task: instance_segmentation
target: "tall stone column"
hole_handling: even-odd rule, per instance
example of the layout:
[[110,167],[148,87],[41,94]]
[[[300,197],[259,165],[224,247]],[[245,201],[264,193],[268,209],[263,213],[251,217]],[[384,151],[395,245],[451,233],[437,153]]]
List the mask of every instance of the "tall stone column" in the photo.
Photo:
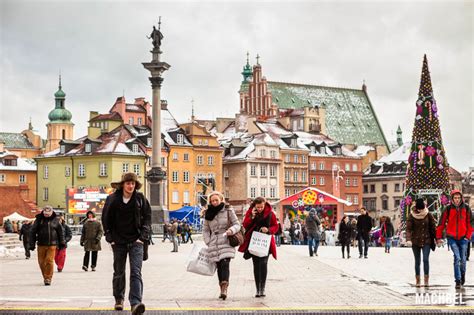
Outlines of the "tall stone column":
[[160,61],[161,53],[160,47],[163,36],[160,30],[160,20],[158,29],[154,28],[149,38],[153,40],[152,61],[147,63],[142,63],[145,68],[150,71],[151,75],[149,78],[152,88],[152,150],[151,169],[147,172],[146,177],[149,184],[150,202],[152,213],[152,224],[161,224],[168,219],[168,212],[164,206],[165,200],[164,189],[166,173],[162,168],[161,161],[161,100],[160,96],[161,88],[164,79],[162,77],[163,72],[170,68],[169,64]]

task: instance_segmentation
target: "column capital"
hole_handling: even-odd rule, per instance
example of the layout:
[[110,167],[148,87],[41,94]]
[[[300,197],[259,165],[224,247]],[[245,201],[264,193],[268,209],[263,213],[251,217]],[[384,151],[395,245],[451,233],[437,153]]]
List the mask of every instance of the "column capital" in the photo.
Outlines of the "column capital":
[[158,88],[161,88],[162,83],[164,79],[161,77],[149,77],[150,83],[151,81],[152,89]]

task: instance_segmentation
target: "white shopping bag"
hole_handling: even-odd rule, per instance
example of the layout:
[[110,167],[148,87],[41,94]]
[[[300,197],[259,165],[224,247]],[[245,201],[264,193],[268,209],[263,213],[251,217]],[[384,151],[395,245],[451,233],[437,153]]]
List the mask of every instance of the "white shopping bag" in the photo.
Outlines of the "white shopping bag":
[[271,240],[271,235],[258,232],[254,231],[252,234],[248,250],[251,254],[260,257],[264,257],[268,255],[269,253],[270,246]]
[[207,251],[207,247],[201,246],[203,245],[194,244],[193,248],[188,258],[187,267],[187,271],[198,274],[208,276],[213,276],[216,270],[216,263],[210,261],[209,256]]

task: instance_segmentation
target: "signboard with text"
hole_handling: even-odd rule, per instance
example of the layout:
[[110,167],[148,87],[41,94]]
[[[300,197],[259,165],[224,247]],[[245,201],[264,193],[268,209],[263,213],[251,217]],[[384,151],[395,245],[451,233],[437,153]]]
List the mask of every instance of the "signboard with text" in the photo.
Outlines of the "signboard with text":
[[85,188],[81,189],[77,188],[72,188],[66,189],[66,197],[67,209],[68,213],[73,214],[84,214],[90,210],[96,213],[101,213],[106,200],[107,196],[113,192],[113,188],[96,188],[92,187],[90,188]]

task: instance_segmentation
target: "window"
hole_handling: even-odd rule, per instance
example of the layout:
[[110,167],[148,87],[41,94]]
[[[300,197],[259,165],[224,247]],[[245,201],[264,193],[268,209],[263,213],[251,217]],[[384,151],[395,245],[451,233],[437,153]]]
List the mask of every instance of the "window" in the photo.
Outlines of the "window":
[[200,138],[198,141],[198,145],[202,145],[202,140]]
[[276,198],[276,188],[274,187],[270,187],[270,198]]
[[289,170],[285,170],[285,181],[290,181],[290,171]]
[[134,121],[133,117],[130,117],[129,120],[129,125],[133,125]]
[[276,151],[272,150],[270,152],[270,157],[274,159],[275,157],[276,159]]
[[382,201],[382,209],[384,210],[388,210],[388,198],[383,198]]
[[127,163],[123,163],[122,166],[122,173],[128,173],[129,171],[129,164]]
[[356,186],[354,187],[358,186],[358,180],[359,179],[355,178],[353,180],[353,186]]
[[65,154],[65,145],[61,145],[60,148],[60,152],[61,154]]
[[208,178],[214,178],[214,173],[208,173],[207,177],[208,175]]
[[263,187],[261,189],[261,195],[262,197],[266,197],[266,189],[267,188]]
[[373,185],[372,183],[370,186],[370,193],[375,193],[376,192],[375,187],[374,183]]
[[264,149],[260,149],[260,157],[262,158],[266,158],[266,150]]
[[369,202],[369,209],[371,210],[375,210],[376,208],[376,201],[375,199],[371,199]]
[[250,168],[250,176],[256,176],[256,165],[251,165]]
[[277,167],[274,165],[270,165],[270,177],[276,177],[277,171]]
[[183,144],[184,142],[184,135],[182,134],[177,134],[177,143],[179,144]]
[[350,179],[348,178],[346,178],[345,182],[345,186],[348,187],[350,186]]
[[305,170],[303,170],[301,174],[301,178],[303,182],[306,182],[307,178],[307,174]]
[[142,124],[142,118],[140,117],[138,118],[137,119],[137,123],[140,127]]
[[22,174],[20,174],[19,177],[19,182],[22,183],[26,183],[26,175]]
[[352,171],[357,172],[358,169],[357,164],[353,164],[352,167]]
[[267,170],[267,165],[260,165],[260,176],[262,177],[266,177],[267,175],[266,176]]
[[184,153],[183,156],[183,160],[187,162],[188,160],[189,162],[189,154],[188,153]]
[[290,155],[291,154],[286,154],[285,157],[285,162],[289,163],[291,158]]
[[307,157],[304,155],[302,155],[302,163],[306,163],[307,161]]
[[103,162],[104,163],[100,163],[99,168],[99,176],[107,176],[107,164]]
[[43,188],[43,201],[48,201],[49,197],[49,192],[48,188]]
[[48,179],[49,167],[46,165],[44,165],[43,170],[43,177],[44,179]]
[[229,177],[229,173],[228,168],[224,168],[224,177],[227,178]]
[[320,154],[326,154],[326,147],[325,146],[321,146],[319,150],[320,152]]
[[166,165],[166,158],[165,157],[161,157],[161,166],[165,167]]
[[294,171],[293,176],[293,181],[296,182],[298,181],[298,172],[296,171]]
[[324,170],[325,168],[325,163],[324,162],[320,162],[319,165],[319,170]]
[[179,203],[179,192],[177,191],[173,191],[172,194],[172,203]]
[[295,139],[291,139],[290,146],[294,148],[297,146],[297,140]]
[[356,205],[360,204],[359,203],[358,195],[354,195],[353,199],[353,203]]
[[153,141],[151,140],[154,140],[150,137],[148,138],[147,139],[147,145],[148,147],[152,147]]
[[132,152],[134,153],[138,153],[139,151],[139,145],[137,144],[132,144]]
[[85,165],[83,164],[79,164],[78,167],[78,177],[85,177],[86,172]]
[[312,162],[310,168],[312,170],[316,170],[316,163],[314,162]]
[[197,165],[203,165],[203,157],[202,155],[198,155],[197,158]]
[[92,145],[91,143],[86,143],[85,146],[85,152],[87,153],[91,153]]
[[368,185],[363,185],[363,191],[364,193],[368,193]]
[[294,163],[298,163],[298,156],[296,153],[294,156]]
[[325,185],[325,177],[322,177],[321,175],[320,180],[320,185]]
[[204,141],[203,139],[203,144],[204,146],[208,146],[208,141],[206,138]]
[[382,192],[387,192],[387,184],[382,184]]
[[297,189],[293,189],[293,194],[296,194],[298,190]]
[[227,189],[224,194],[224,196],[226,199],[230,199],[230,193]]
[[183,171],[183,182],[188,183],[189,183],[189,171]]
[[351,202],[352,198],[351,199],[351,195],[347,195],[346,198],[347,201],[350,202]]
[[173,171],[172,174],[172,182],[177,183],[178,181],[178,171]]
[[173,161],[178,161],[178,154],[176,151],[174,154],[173,152],[173,158],[172,156]]
[[134,172],[136,175],[140,175],[140,164],[134,164]]
[[347,163],[345,165],[345,171],[350,171],[350,165],[351,164]]
[[256,198],[256,189],[255,187],[251,187],[250,190],[250,198]]
[[184,191],[183,194],[183,202],[184,204],[188,204],[190,203],[189,196],[189,191]]
[[396,192],[400,192],[400,185],[401,184],[397,183],[395,185],[394,191]]
[[311,179],[311,183],[312,185],[316,185],[317,183],[316,177],[312,177]]
[[290,195],[290,189],[285,189],[285,197],[291,196]]
[[400,199],[394,199],[394,206],[395,208],[399,208],[400,204]]
[[316,149],[315,146],[311,146],[310,149],[311,153],[316,153]]
[[207,157],[208,163],[208,165],[214,165],[214,156],[209,156]]

